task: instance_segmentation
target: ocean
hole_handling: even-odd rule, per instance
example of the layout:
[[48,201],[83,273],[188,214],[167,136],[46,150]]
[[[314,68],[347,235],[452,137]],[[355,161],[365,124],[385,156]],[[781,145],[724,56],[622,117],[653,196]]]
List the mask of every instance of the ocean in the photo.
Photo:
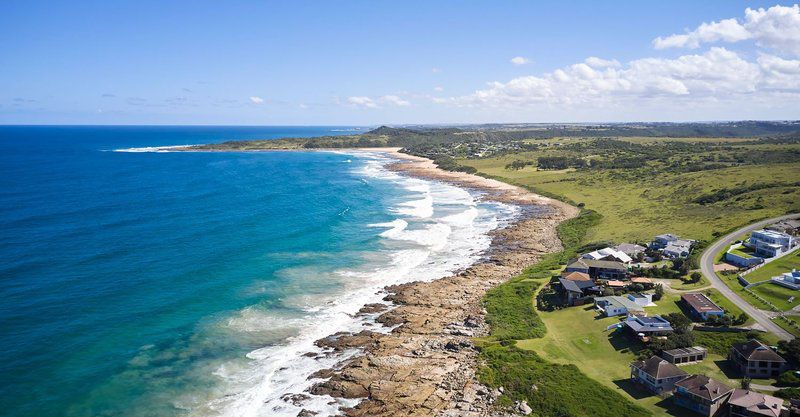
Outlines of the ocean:
[[313,341],[339,331],[390,331],[373,323],[374,317],[354,315],[364,304],[382,301],[384,285],[440,278],[475,263],[490,244],[489,232],[510,222],[520,211],[514,206],[481,201],[477,193],[442,183],[403,176],[385,168],[392,160],[384,154],[365,152],[146,152],[154,147],[235,140],[346,134],[364,130],[357,127],[68,127],[0,126],[0,376],[0,408],[6,416],[294,416],[303,408],[330,416],[341,406],[354,403],[315,395],[295,405],[285,395],[301,393],[316,381],[307,376],[355,353],[351,351],[315,359],[307,353],[320,354]]

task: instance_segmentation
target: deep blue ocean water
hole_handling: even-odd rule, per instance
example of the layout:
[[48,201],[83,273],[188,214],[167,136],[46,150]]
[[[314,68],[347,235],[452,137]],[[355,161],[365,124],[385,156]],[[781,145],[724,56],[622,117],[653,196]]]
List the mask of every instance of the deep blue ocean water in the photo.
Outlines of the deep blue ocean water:
[[[318,127],[7,127],[0,127],[0,376],[0,411],[9,416],[297,415],[298,408],[281,400],[279,395],[308,388],[307,375],[342,358],[311,359],[301,355],[314,349],[313,340],[338,330],[358,330],[372,324],[351,317],[363,303],[380,301],[379,289],[389,283],[435,278],[474,262],[489,243],[486,233],[514,215],[514,207],[478,202],[473,194],[447,185],[406,178],[385,170],[386,158],[378,154],[325,152],[191,153],[113,152],[120,149],[252,139],[349,133],[346,128]],[[305,407],[325,413],[336,411],[329,398],[312,398]]]

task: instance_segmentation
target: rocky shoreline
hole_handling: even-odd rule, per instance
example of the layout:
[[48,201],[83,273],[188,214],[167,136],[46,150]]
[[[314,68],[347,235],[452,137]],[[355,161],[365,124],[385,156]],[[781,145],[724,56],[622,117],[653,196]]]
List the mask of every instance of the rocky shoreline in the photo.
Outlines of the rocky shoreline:
[[[497,415],[492,406],[499,392],[493,392],[478,383],[475,375],[479,355],[471,339],[489,334],[481,301],[486,291],[516,275],[544,254],[560,250],[561,244],[554,230],[558,223],[577,214],[577,209],[564,203],[539,196],[517,187],[473,175],[439,170],[430,160],[401,154],[395,149],[381,150],[403,160],[389,168],[407,175],[449,182],[462,187],[477,189],[484,193],[482,198],[516,204],[524,208],[524,215],[513,224],[492,233],[492,245],[484,260],[455,275],[428,282],[415,282],[386,288],[388,304],[366,305],[360,314],[382,313],[376,318],[379,323],[394,328],[390,333],[379,333],[366,330],[355,334],[345,333],[332,335],[317,341],[317,345],[329,353],[358,347],[362,353],[329,369],[318,372],[310,378],[328,378],[312,387],[311,393],[339,398],[362,399],[356,406],[341,410],[345,416],[482,416]],[[524,414],[527,406],[520,403],[518,411]],[[312,412],[304,410],[299,416],[312,416]]]

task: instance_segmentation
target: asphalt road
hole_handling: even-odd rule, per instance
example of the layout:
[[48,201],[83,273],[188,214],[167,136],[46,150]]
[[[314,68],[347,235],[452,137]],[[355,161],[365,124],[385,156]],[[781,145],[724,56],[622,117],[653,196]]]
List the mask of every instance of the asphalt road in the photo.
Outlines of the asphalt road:
[[766,330],[775,334],[782,340],[789,340],[794,339],[792,335],[777,325],[763,312],[750,304],[727,286],[715,273],[713,268],[715,255],[726,247],[735,240],[739,236],[746,233],[763,227],[781,220],[800,218],[800,214],[790,214],[757,222],[737,230],[723,237],[715,242],[703,253],[700,261],[702,273],[709,281],[714,288],[753,318]]

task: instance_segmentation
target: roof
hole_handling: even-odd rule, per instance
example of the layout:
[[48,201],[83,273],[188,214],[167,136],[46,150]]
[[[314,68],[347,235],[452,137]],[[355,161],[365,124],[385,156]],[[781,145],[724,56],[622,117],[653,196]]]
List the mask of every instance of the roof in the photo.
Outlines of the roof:
[[616,280],[610,280],[606,282],[606,286],[607,285],[611,287],[624,287],[625,285],[626,284],[622,281]]
[[688,375],[688,373],[679,368],[675,365],[657,356],[653,356],[648,359],[643,361],[637,361],[632,363],[631,366],[642,371],[656,379],[661,379],[681,376]]
[[631,277],[631,282],[634,283],[648,284],[654,282],[650,279],[645,277],[633,277],[632,279]]
[[687,251],[691,248],[692,241],[678,240],[677,241],[669,242],[666,246],[664,250],[666,252],[675,252],[679,253]]
[[611,247],[607,247],[602,249],[596,250],[592,252],[587,253],[581,256],[582,258],[586,259],[599,260],[611,256],[615,258],[624,263],[632,262],[632,259],[627,254],[616,249]]
[[776,239],[784,239],[792,237],[785,233],[772,230],[762,229],[761,230],[757,230],[751,233],[751,237],[754,235],[760,235]]
[[591,279],[589,275],[585,273],[575,271],[573,272],[566,272],[561,276],[565,279],[575,281],[591,281]]
[[693,347],[679,348],[664,351],[662,352],[674,357],[678,356],[687,355],[694,355],[706,353],[708,349],[698,346]]
[[716,304],[711,300],[704,294],[700,293],[686,293],[681,295],[682,300],[688,304],[691,308],[700,313],[714,312],[719,311],[724,311],[721,307]]
[[620,296],[607,296],[605,297],[599,297],[595,298],[595,303],[604,302],[609,306],[614,307],[623,307],[629,310],[636,310],[643,311],[641,306],[632,301],[626,297]]
[[626,266],[620,262],[614,261],[599,260],[587,259],[582,259],[584,264],[591,268],[596,268],[613,269],[618,270],[627,271]]
[[559,281],[563,287],[566,291],[582,293],[586,288],[593,288],[597,286],[591,281],[576,281],[570,280],[563,278],[559,278]]
[[704,399],[711,401],[715,400],[731,392],[733,389],[718,381],[703,375],[692,375],[687,378],[680,381],[675,384],[676,387],[680,387],[693,394]]
[[658,315],[649,317],[636,315],[630,315],[625,322],[626,325],[636,332],[656,332],[673,331],[670,322]]
[[575,259],[570,262],[566,267],[567,269],[574,268],[588,269],[589,267],[587,263],[588,259]]
[[732,348],[740,353],[749,361],[762,361],[783,362],[787,362],[783,358],[766,345],[757,340],[753,339],[744,343],[736,343],[732,345]]
[[659,239],[671,241],[678,239],[678,236],[672,234],[666,233],[668,234],[663,234],[655,236],[655,239]]
[[742,407],[748,410],[752,414],[775,417],[779,417],[783,403],[782,399],[767,395],[751,391],[740,389],[735,389],[729,400],[730,405]]
[[646,251],[645,247],[640,245],[628,243],[623,243],[616,246],[615,249],[629,255],[635,254]]

